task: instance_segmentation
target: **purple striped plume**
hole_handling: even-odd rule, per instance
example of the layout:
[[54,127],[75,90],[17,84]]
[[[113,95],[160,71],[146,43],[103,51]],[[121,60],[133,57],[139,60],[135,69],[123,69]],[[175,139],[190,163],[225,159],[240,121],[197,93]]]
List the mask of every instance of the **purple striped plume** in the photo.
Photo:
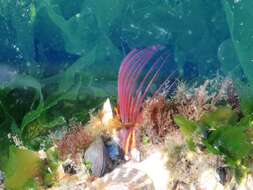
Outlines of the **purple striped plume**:
[[[148,95],[152,95],[157,94],[157,91],[152,94],[151,91],[151,87],[152,85],[158,77],[161,71],[165,65],[168,61],[170,57],[169,51],[163,46],[158,45],[140,49],[136,48],[129,53],[124,59],[120,67],[118,78],[118,101],[120,116],[121,120],[123,124],[136,124],[137,120],[140,115],[143,103]],[[156,89],[160,91],[160,88]]]

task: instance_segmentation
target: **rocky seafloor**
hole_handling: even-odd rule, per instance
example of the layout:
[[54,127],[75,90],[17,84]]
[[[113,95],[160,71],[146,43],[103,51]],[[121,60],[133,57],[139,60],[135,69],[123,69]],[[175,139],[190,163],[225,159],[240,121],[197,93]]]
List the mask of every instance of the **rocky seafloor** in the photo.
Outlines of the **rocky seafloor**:
[[[185,144],[179,134],[170,134],[163,145],[154,145],[150,144],[141,146],[141,161],[137,162],[132,160],[118,165],[110,172],[100,177],[93,177],[87,172],[87,168],[76,170],[75,174],[66,173],[62,173],[62,176],[59,180],[58,184],[50,188],[52,190],[82,189],[93,190],[98,190],[102,189],[107,190],[121,189],[132,190],[220,190],[224,189],[231,190],[250,190],[253,186],[253,177],[248,175],[238,184],[232,172],[223,161],[221,157],[203,153],[194,153],[188,150]],[[98,168],[94,167],[93,170],[96,174]],[[169,146],[164,146],[169,144]]]
[[[219,81],[208,81],[196,88],[188,89],[182,84],[177,90],[173,98],[167,99],[163,96],[148,99],[143,107],[142,114],[142,121],[139,125],[136,140],[138,145],[131,150],[131,159],[126,159],[119,141],[118,133],[121,128],[117,128],[120,124],[116,117],[109,100],[106,101],[100,111],[92,116],[87,125],[75,123],[70,131],[64,132],[58,140],[53,134],[49,137],[54,139],[54,146],[48,149],[35,152],[26,149],[22,144],[12,150],[15,158],[11,158],[13,163],[21,170],[14,174],[0,172],[0,189],[4,189],[4,184],[10,189],[18,189],[15,184],[19,177],[27,173],[31,173],[28,177],[34,179],[37,189],[64,190],[72,189],[101,190],[203,190],[251,190],[253,186],[253,179],[251,165],[251,137],[252,117],[242,118],[237,98],[231,89],[231,81],[225,81],[220,85]],[[32,172],[37,169],[37,160],[43,168],[41,171]],[[209,86],[218,90],[209,93]],[[249,128],[239,128],[245,125]],[[25,159],[18,158],[25,155]],[[22,177],[23,183],[27,182]]]

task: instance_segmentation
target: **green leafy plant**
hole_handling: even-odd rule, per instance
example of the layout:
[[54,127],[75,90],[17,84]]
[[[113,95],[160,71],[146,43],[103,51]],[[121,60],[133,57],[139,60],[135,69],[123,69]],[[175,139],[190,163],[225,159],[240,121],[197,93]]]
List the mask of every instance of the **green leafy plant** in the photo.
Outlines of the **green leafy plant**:
[[238,119],[238,114],[233,110],[230,107],[226,106],[224,107],[219,107],[216,111],[212,112],[208,112],[203,115],[200,121],[202,125],[207,127],[209,128],[216,129],[222,126],[235,125]]
[[195,122],[191,121],[180,115],[176,115],[174,118],[175,123],[179,126],[180,126],[180,129],[182,133],[184,136],[188,136],[188,137],[192,136],[195,131],[197,128],[197,126]]
[[[45,152],[46,156],[45,160],[41,160],[38,153],[30,150],[25,149],[21,149],[11,145],[10,149],[9,158],[6,164],[4,169],[6,176],[5,184],[6,188],[12,190],[35,189],[41,189],[42,186],[49,187],[56,183],[58,178],[58,167],[60,166],[58,150],[54,147],[50,148]],[[41,178],[43,180],[37,180]]]
[[[43,137],[49,138],[47,136],[47,135],[49,131],[57,127],[57,126],[61,126],[65,124],[66,122],[64,118],[62,117],[56,117],[53,121],[49,122],[44,122],[40,120],[39,119],[29,124],[29,126],[23,131],[22,138],[23,142],[26,146],[31,148],[35,150],[37,150],[39,149],[41,144],[43,141]],[[52,141],[51,144],[52,146]],[[47,141],[49,141],[48,139]]]
[[148,145],[150,142],[150,140],[148,136],[146,135],[145,134],[142,138],[142,142],[144,145]]
[[195,151],[196,145],[194,141],[194,137],[197,129],[197,125],[196,123],[192,121],[187,119],[184,117],[180,115],[176,115],[174,118],[176,125],[180,126],[180,130],[183,135],[185,136],[188,147],[190,150]]
[[55,147],[51,147],[46,151],[46,155],[47,157],[44,163],[42,173],[43,181],[43,185],[46,187],[50,187],[58,182],[57,180],[59,176],[58,175],[57,169],[60,167],[59,154],[56,148]]
[[92,162],[90,161],[85,161],[84,164],[86,168],[87,169],[89,174],[91,175],[92,173]]
[[228,165],[232,168],[235,169],[235,173],[241,173],[236,177],[241,177],[248,172],[252,172],[249,168],[250,160],[252,160],[252,156],[253,146],[251,142],[252,138],[252,118],[248,117],[241,118],[239,122],[235,111],[228,107],[219,107],[216,111],[212,112],[208,112],[204,114],[200,121],[195,122],[187,119],[179,115],[175,116],[175,122],[180,128],[188,143],[190,149],[193,150],[198,144],[204,146],[209,153],[217,154],[223,157]]
[[33,181],[35,177],[39,175],[41,171],[42,163],[40,159],[38,154],[34,152],[29,150],[21,149],[11,146],[10,149],[8,162],[6,163],[5,172],[6,177],[5,184],[7,189],[16,190],[28,189],[27,188],[27,186],[33,186],[37,183],[33,182]]
[[249,0],[243,1],[222,0],[223,7],[225,11],[230,33],[230,37],[221,44],[219,49],[218,54],[219,59],[222,64],[223,71],[228,74],[231,74],[234,80],[236,81],[242,107],[242,111],[246,114],[251,114],[253,111],[253,106],[250,100],[252,99],[253,95],[252,89],[253,85],[253,65],[252,63],[253,57],[252,53],[253,49],[253,41],[252,37],[253,33],[252,29],[253,25],[250,18],[253,16],[252,12],[253,2]]

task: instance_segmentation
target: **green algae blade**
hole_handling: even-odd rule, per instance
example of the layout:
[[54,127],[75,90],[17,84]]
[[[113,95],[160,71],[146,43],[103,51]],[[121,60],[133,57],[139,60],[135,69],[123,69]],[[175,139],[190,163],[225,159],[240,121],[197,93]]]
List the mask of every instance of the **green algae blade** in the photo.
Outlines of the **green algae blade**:
[[41,169],[42,164],[38,154],[32,151],[24,149],[20,149],[13,146],[11,146],[10,149],[8,162],[7,162],[5,170],[6,177],[5,184],[7,189],[14,190],[21,190],[26,189],[26,186],[30,184],[31,180],[40,175]]

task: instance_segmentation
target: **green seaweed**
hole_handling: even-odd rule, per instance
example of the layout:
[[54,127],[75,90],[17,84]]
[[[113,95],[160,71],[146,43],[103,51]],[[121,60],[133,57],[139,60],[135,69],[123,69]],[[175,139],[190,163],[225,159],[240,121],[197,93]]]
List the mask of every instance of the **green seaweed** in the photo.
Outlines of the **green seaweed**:
[[92,162],[88,160],[84,162],[84,164],[86,168],[88,171],[89,175],[92,175]]
[[253,30],[252,31],[253,24],[251,20],[253,16],[252,10],[253,4],[253,2],[249,0],[241,1],[236,2],[231,0],[223,0],[223,6],[226,13],[228,23],[230,31],[231,37],[235,50],[236,53],[240,62],[240,66],[242,67],[243,71],[247,78],[250,84],[253,84],[253,65],[252,63],[253,57],[252,53],[253,49],[253,38],[252,40]]
[[216,110],[213,112],[208,112],[203,115],[200,120],[201,124],[206,127],[215,129],[220,127],[223,126],[231,125],[235,125],[238,119],[238,116],[236,112],[229,107],[225,106],[227,107],[220,107]]
[[[47,135],[49,131],[57,127],[57,126],[61,126],[65,124],[66,122],[64,118],[65,117],[56,117],[53,121],[47,122],[39,119],[29,124],[27,128],[23,131],[22,136],[23,143],[28,147],[34,149],[34,150],[38,150],[39,149],[42,142],[43,142],[43,138],[48,138]],[[48,139],[47,142],[48,145],[50,143]]]
[[194,137],[196,132],[197,132],[198,126],[195,122],[191,121],[180,115],[175,115],[174,117],[174,121],[180,128],[181,133],[186,137],[186,142],[188,146],[188,147],[191,151],[195,151],[196,147],[196,141],[194,141]]
[[[49,187],[56,183],[57,183],[58,175],[57,170],[60,165],[59,158],[57,150],[53,147],[49,148],[46,152],[46,160],[41,160],[38,153],[27,149],[22,149],[14,146],[10,146],[9,158],[4,169],[6,176],[5,184],[6,188],[12,190],[35,189],[41,189],[42,186]],[[42,179],[42,181],[38,181],[38,179]]]
[[49,187],[57,183],[58,175],[57,170],[60,165],[59,159],[59,155],[56,148],[55,147],[51,147],[46,151],[47,159],[45,164],[44,165],[42,173],[43,179],[43,185],[47,187]]
[[250,162],[251,157],[252,159],[253,147],[252,143],[253,135],[252,116],[245,116],[239,120],[238,113],[237,113],[229,107],[219,107],[216,111],[212,112],[208,112],[204,114],[200,121],[192,121],[185,118],[179,115],[175,116],[174,120],[176,124],[180,127],[181,131],[186,138],[187,143],[189,149],[195,151],[197,146],[202,144],[209,153],[220,155],[224,158],[227,164],[238,173],[238,177],[241,177],[249,171],[244,168],[249,168]]
[[187,119],[184,117],[180,115],[176,115],[175,117],[174,115],[174,120],[177,125],[180,126],[180,131],[181,129],[182,134],[188,137],[192,136],[195,131],[196,131],[197,127],[196,123],[192,121]]
[[[195,67],[195,76],[213,72],[218,67],[216,55],[218,46],[226,37],[228,33],[227,28],[222,26],[225,22],[225,16],[223,12],[219,1],[203,1],[199,0],[189,1],[182,0],[160,1],[135,1],[133,0],[128,2],[124,17],[122,17],[122,30],[118,32],[127,42],[130,47],[141,47],[156,44],[166,45],[170,44],[173,48],[176,62],[179,66],[183,74],[184,64],[192,63]],[[204,62],[206,64],[204,68],[202,66]],[[186,72],[186,76],[191,73]],[[203,8],[205,7],[210,7],[210,9]],[[205,46],[207,42],[209,45]],[[219,33],[218,38],[217,33]]]
[[251,0],[239,1],[226,0],[222,0],[223,7],[225,11],[228,25],[230,32],[230,38],[223,42],[220,47],[218,54],[221,62],[223,66],[223,70],[227,73],[231,74],[234,80],[236,81],[241,102],[242,110],[245,114],[251,114],[253,111],[253,106],[248,99],[252,99],[253,95],[252,91],[253,83],[253,62],[252,64],[253,57],[252,53],[253,49],[253,29],[252,31],[253,26],[251,18],[253,17],[252,11],[253,3]]
[[218,129],[212,132],[208,138],[207,142],[213,146],[217,150],[221,153],[225,154],[227,157],[236,161],[244,158],[249,155],[249,154],[253,149],[251,148],[253,148],[246,134],[244,129],[236,126],[227,126],[225,127],[221,127]]
[[[109,95],[116,95],[115,91],[116,87],[116,75],[122,55],[118,48],[113,44],[109,34],[110,30],[109,28],[117,17],[120,12],[120,7],[123,5],[118,1],[112,1],[115,7],[111,7],[110,11],[106,11],[107,15],[101,15],[104,11],[100,9],[106,9],[108,4],[104,5],[103,1],[92,2],[92,1],[80,2],[79,8],[73,12],[69,13],[64,7],[64,3],[60,1],[49,1],[47,2],[43,1],[39,3],[39,14],[46,14],[46,15],[53,25],[59,29],[65,44],[65,50],[69,53],[79,55],[78,59],[64,71],[53,76],[43,80],[47,84],[56,84],[57,88],[53,93],[54,96],[62,93],[71,88],[77,89],[64,98],[74,100],[81,97],[86,99],[88,94],[97,97],[105,97]],[[106,80],[102,80],[105,85],[97,85],[101,80],[102,76]],[[106,88],[113,88],[113,91],[109,90]],[[113,86],[106,85],[108,84],[106,83],[113,84]],[[106,72],[109,68],[111,72]]]
[[[65,42],[65,47],[68,52],[76,54],[81,55],[85,54],[94,48],[102,41],[104,42],[103,44],[105,48],[107,41],[103,41],[106,39],[111,26],[115,20],[121,12],[121,10],[124,5],[122,0],[110,0],[110,2],[106,2],[100,0],[92,1],[88,1],[80,2],[81,9],[74,14],[72,13],[71,17],[65,19],[61,11],[54,7],[60,7],[64,4],[58,1],[40,1],[40,8],[45,8],[52,22],[56,24],[62,32],[63,38]],[[103,51],[102,47],[100,51]],[[111,11],[104,11],[109,10]]]
[[5,184],[6,188],[12,190],[17,190],[30,189],[26,187],[33,186],[36,184],[35,183],[31,181],[37,176],[40,174],[42,164],[38,154],[32,151],[24,149],[20,149],[13,146],[11,146],[10,149],[8,162],[6,163],[5,172],[6,177]]
[[32,179],[31,179],[27,181],[23,187],[24,190],[37,190],[41,189],[38,182],[36,180]]
[[[10,91],[14,89],[27,89],[31,88],[35,91],[35,95],[33,101],[32,100],[31,110],[25,115],[24,115],[20,128],[21,132],[32,122],[39,118],[43,112],[44,112],[53,106],[59,101],[61,97],[57,97],[57,99],[50,102],[45,102],[42,91],[42,87],[40,82],[34,78],[30,76],[26,75],[17,75],[10,83],[9,81],[8,87],[9,91]],[[6,114],[8,114],[7,111]]]

